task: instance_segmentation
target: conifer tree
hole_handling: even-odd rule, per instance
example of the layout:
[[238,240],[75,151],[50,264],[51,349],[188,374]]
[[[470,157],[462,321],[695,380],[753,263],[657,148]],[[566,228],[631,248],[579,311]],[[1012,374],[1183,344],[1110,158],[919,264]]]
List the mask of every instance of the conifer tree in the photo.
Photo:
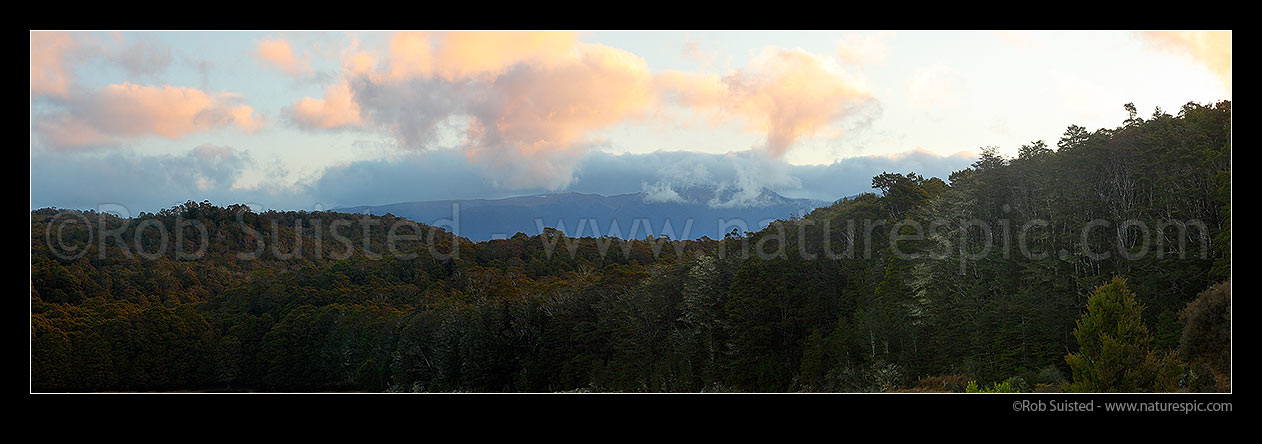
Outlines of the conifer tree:
[[1116,276],[1108,283],[1097,287],[1088,299],[1088,311],[1079,320],[1073,334],[1079,344],[1079,351],[1066,356],[1066,360],[1072,371],[1073,381],[1068,387],[1068,392],[1166,392],[1177,389],[1178,366],[1170,356],[1158,356],[1151,348],[1152,338],[1141,317],[1143,308],[1123,277]]

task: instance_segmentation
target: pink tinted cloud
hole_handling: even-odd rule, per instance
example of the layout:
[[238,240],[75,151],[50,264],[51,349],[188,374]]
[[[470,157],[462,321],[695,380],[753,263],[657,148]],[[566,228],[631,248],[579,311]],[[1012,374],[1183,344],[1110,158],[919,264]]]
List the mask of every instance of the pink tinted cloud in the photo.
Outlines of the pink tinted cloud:
[[520,64],[550,66],[564,61],[573,56],[578,44],[576,33],[564,31],[542,31],[538,32],[516,31],[453,31],[449,32],[400,32],[393,37],[390,44],[390,76],[395,79],[436,76],[448,81],[456,82],[478,77],[485,79],[494,78],[508,68]]
[[628,52],[602,45],[582,44],[574,55],[566,59],[527,65],[496,78],[479,96],[485,99],[471,110],[473,120],[468,133],[471,144],[466,154],[470,159],[506,172],[503,184],[514,187],[541,185],[557,189],[572,181],[572,166],[588,151],[589,133],[627,120],[646,117],[655,101],[652,76],[644,60]]
[[443,40],[435,55],[438,74],[449,81],[457,81],[477,76],[497,76],[509,67],[523,63],[546,68],[571,61],[577,48],[577,34],[572,32],[539,32],[496,31],[492,32],[452,32],[442,34]]
[[394,33],[389,45],[389,77],[396,80],[411,77],[419,77],[428,76],[433,73],[433,51],[430,33],[410,31]]
[[360,106],[356,101],[351,82],[356,79],[371,79],[377,66],[377,56],[374,52],[360,49],[358,39],[353,39],[350,45],[340,53],[343,67],[343,77],[340,82],[327,88],[322,98],[306,97],[283,109],[283,113],[300,128],[311,131],[362,128],[364,124]]
[[312,73],[309,57],[298,57],[294,52],[290,44],[282,37],[271,39],[266,39],[258,42],[254,55],[262,61],[274,66],[289,75],[295,77],[299,77]]
[[150,38],[129,39],[119,33],[100,34],[96,33],[85,34],[81,33],[32,31],[30,53],[30,88],[32,96],[45,96],[61,99],[69,98],[76,86],[73,66],[92,59],[102,59],[123,70],[131,77],[155,77],[172,64],[171,48]]
[[871,97],[864,82],[842,70],[830,59],[803,51],[771,47],[766,49],[747,66],[723,76],[672,71],[658,75],[655,82],[668,101],[702,112],[712,124],[736,120],[742,121],[748,131],[766,135],[764,148],[772,157],[781,158],[798,139],[822,132],[839,133],[836,123]]
[[93,34],[78,34],[54,32],[31,32],[31,95],[55,98],[49,108],[32,115],[33,129],[46,148],[57,151],[92,149],[152,135],[175,139],[191,134],[227,127],[236,127],[252,133],[262,127],[263,119],[237,95],[226,93],[208,93],[197,89],[171,86],[149,86],[130,83],[114,84],[97,89],[88,89],[76,84],[73,74],[73,64],[100,57],[117,64],[132,75],[154,75],[170,63],[169,49],[164,45],[140,40],[129,46],[121,34],[113,34],[112,39]]
[[1232,86],[1232,31],[1145,31],[1138,34],[1148,44],[1169,52],[1189,55],[1195,60],[1205,66],[1223,81],[1229,92]]
[[30,91],[32,96],[45,95],[64,97],[68,95],[70,87],[73,82],[72,75],[68,68],[66,59],[73,53],[77,46],[70,33],[62,32],[53,32],[31,31],[30,36]]
[[360,108],[354,99],[354,94],[346,80],[327,89],[323,98],[302,98],[286,110],[290,117],[299,127],[309,130],[327,130],[359,127],[363,124]]
[[343,52],[343,82],[327,90],[322,98],[302,98],[285,110],[298,127],[308,130],[372,127],[392,132],[404,148],[425,149],[435,128],[452,118],[468,123],[464,151],[467,158],[485,167],[494,181],[510,187],[562,187],[572,180],[574,164],[590,149],[589,134],[605,127],[647,115],[656,99],[651,73],[642,58],[613,47],[577,42],[574,32],[401,32],[392,36],[387,56],[379,61],[375,55],[362,51]]
[[247,105],[241,104],[238,96],[231,94],[209,94],[198,89],[168,86],[157,87],[125,83],[107,86],[95,91],[82,93],[70,98],[61,110],[36,120],[35,130],[50,149],[58,150],[87,149],[131,139],[152,135],[175,139],[191,134],[232,126],[251,132],[260,128],[264,121]]
[[778,48],[768,48],[749,65],[723,76],[677,72],[653,73],[641,57],[609,46],[578,42],[574,33],[492,32],[403,32],[394,34],[383,56],[356,50],[343,51],[343,80],[319,98],[304,98],[287,107],[286,113],[302,129],[376,128],[391,132],[405,149],[428,149],[436,134],[436,129],[453,121],[468,123],[462,148],[468,159],[487,168],[488,176],[502,186],[560,188],[572,182],[574,165],[589,152],[595,132],[624,122],[661,116],[667,108],[684,110],[700,116],[703,124],[743,123],[748,131],[766,136],[765,153],[780,159],[800,138],[841,132],[838,123],[871,98],[863,81],[843,70],[831,57]]

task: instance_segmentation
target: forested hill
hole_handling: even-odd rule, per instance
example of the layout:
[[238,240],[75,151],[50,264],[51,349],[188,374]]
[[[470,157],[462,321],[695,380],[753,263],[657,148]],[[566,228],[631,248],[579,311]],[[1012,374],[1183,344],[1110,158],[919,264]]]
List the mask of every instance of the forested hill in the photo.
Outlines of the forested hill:
[[105,215],[44,209],[32,212],[32,389],[36,391],[170,390],[563,391],[1210,391],[1230,389],[1230,103],[1188,105],[1174,114],[1132,115],[1117,128],[1093,131],[1072,125],[1054,146],[1035,141],[1007,159],[988,149],[972,167],[944,179],[887,173],[873,178],[874,193],[846,199],[748,235],[703,241],[571,239],[555,231],[476,243],[390,216],[292,212],[253,213],[241,206],[225,208],[193,203],[124,221]]

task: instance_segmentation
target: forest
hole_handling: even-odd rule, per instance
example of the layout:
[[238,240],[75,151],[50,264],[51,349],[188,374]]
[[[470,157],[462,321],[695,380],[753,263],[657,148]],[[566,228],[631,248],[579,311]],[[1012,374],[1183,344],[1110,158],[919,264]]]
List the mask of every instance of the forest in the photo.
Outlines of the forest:
[[944,178],[887,172],[872,179],[873,192],[839,200],[802,217],[777,221],[760,231],[701,240],[570,238],[557,230],[474,243],[437,228],[412,223],[411,237],[398,241],[390,230],[401,218],[324,212],[254,211],[243,205],[220,206],[193,202],[124,220],[101,212],[48,208],[31,211],[31,390],[37,392],[160,391],[583,392],[1230,392],[1231,103],[1188,104],[1173,115],[1159,109],[1144,118],[1128,103],[1128,119],[1112,130],[1070,126],[1056,143],[1031,142],[1012,159],[986,147],[974,165]]

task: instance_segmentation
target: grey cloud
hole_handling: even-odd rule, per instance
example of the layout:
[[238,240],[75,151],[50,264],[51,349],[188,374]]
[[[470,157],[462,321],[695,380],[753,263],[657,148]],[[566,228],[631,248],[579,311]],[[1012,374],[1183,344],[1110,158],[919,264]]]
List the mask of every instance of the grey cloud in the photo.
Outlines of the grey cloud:
[[135,214],[144,211],[152,212],[191,200],[196,201],[208,200],[219,205],[238,203],[259,203],[272,208],[303,208],[310,200],[300,198],[295,191],[276,189],[233,190],[231,186],[244,170],[254,163],[249,154],[224,146],[201,145],[181,155],[142,155],[126,151],[119,151],[100,156],[52,152],[31,152],[31,208],[51,207],[89,209],[105,204],[121,205]]
[[148,38],[140,38],[130,45],[120,50],[114,51],[106,56],[111,60],[120,65],[130,77],[144,77],[155,78],[170,66],[174,60],[169,46]]
[[[684,199],[682,191],[689,187],[709,185],[724,191],[725,201],[708,202],[712,206],[738,206],[751,204],[764,187],[786,196],[830,201],[871,190],[871,178],[883,172],[912,172],[946,179],[951,172],[966,168],[976,159],[965,155],[941,156],[923,151],[914,151],[891,157],[875,156],[847,158],[828,165],[799,166],[759,157],[753,152],[718,154],[675,151],[620,155],[594,151],[576,165],[574,182],[560,191],[610,195],[648,191],[657,199]],[[389,160],[360,161],[328,169],[306,189],[308,194],[330,208],[363,205],[377,205],[415,201],[507,197],[557,191],[542,188],[508,189],[497,187],[480,166],[468,162],[461,152],[454,150],[436,150]]]
[[941,156],[929,152],[917,150],[893,156],[870,156],[847,158],[828,165],[794,166],[791,173],[802,182],[800,188],[795,190],[784,190],[784,195],[825,200],[835,200],[841,197],[871,191],[871,178],[884,172],[903,173],[915,172],[925,177],[937,177],[946,181],[952,172],[966,169],[976,160],[975,156],[964,154]]
[[366,77],[351,78],[350,85],[357,103],[367,119],[388,129],[397,139],[402,148],[417,150],[429,149],[441,124],[451,115],[463,112],[460,105],[465,102],[465,91],[457,84],[448,83],[436,78],[416,78],[398,82],[374,82]]
[[[32,152],[31,207],[93,208],[102,203],[118,203],[138,211],[154,211],[190,200],[208,200],[219,205],[249,203],[276,209],[305,210],[449,199],[500,198],[559,191],[540,188],[512,189],[497,187],[482,166],[472,163],[457,149],[438,149],[377,160],[367,160],[326,168],[320,175],[294,186],[282,186],[274,179],[284,172],[272,171],[262,187],[232,190],[231,185],[246,168],[261,166],[247,154],[227,147],[201,146],[181,155],[142,156],[125,151],[99,156],[70,153]],[[942,156],[918,150],[895,156],[872,156],[843,159],[828,165],[798,166],[758,157],[754,152],[713,154],[677,151],[619,155],[594,151],[576,164],[574,182],[560,191],[610,195],[651,191],[656,199],[687,199],[689,187],[709,186],[718,188],[724,198],[707,204],[719,208],[752,204],[764,187],[785,196],[830,201],[871,190],[871,178],[883,172],[912,172],[946,179],[951,172],[968,167],[975,159],[966,155]]]

